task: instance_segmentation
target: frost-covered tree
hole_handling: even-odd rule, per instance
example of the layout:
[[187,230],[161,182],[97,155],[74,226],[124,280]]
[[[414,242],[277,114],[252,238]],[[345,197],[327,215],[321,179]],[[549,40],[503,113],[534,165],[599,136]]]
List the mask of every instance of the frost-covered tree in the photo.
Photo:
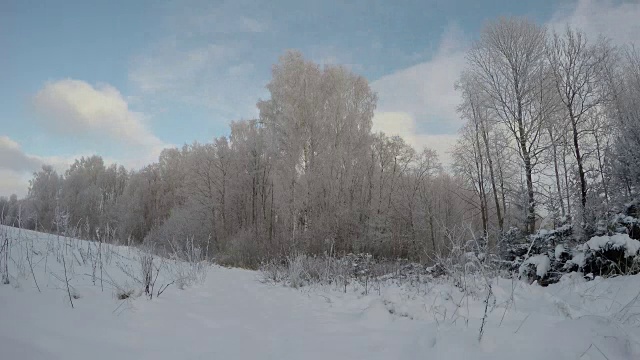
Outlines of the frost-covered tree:
[[544,122],[548,116],[550,98],[548,92],[548,67],[545,59],[546,29],[525,19],[502,18],[485,26],[478,40],[467,54],[468,70],[473,76],[487,103],[492,112],[507,128],[521,159],[526,184],[527,198],[527,217],[526,230],[531,233],[535,232],[536,215],[535,204],[534,171],[539,155],[544,147],[541,141]]
[[613,92],[613,100],[610,105],[610,113],[618,130],[614,149],[616,158],[614,162],[614,171],[623,192],[629,197],[634,196],[640,183],[640,154],[637,150],[640,145],[640,51],[633,47],[626,50],[621,62],[622,66],[609,69],[609,84]]
[[47,165],[43,165],[41,170],[35,173],[30,183],[28,194],[28,198],[34,212],[36,225],[38,230],[47,231],[53,231],[56,229],[55,224],[55,219],[56,209],[59,205],[59,198],[62,180],[52,166]]
[[547,55],[551,71],[553,75],[553,82],[557,97],[562,104],[561,111],[568,124],[569,137],[577,167],[577,176],[579,184],[580,209],[582,214],[581,223],[587,223],[586,213],[588,185],[587,181],[584,143],[587,132],[588,120],[598,108],[604,104],[608,97],[608,89],[605,85],[605,77],[607,66],[610,61],[612,51],[602,39],[594,43],[590,43],[585,34],[580,31],[574,30],[567,26],[563,34],[554,33],[547,47]]

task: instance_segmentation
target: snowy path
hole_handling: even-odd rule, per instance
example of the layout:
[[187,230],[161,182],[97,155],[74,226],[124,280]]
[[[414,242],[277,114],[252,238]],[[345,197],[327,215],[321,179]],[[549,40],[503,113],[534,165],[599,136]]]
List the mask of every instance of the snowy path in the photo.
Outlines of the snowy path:
[[[179,357],[184,346],[195,354],[211,355],[215,358],[260,358],[273,359],[294,358],[317,359],[355,359],[367,354],[373,354],[375,359],[395,358],[408,344],[400,339],[412,338],[410,323],[392,328],[378,329],[359,314],[343,314],[333,311],[323,298],[317,297],[315,302],[302,292],[258,283],[255,272],[220,269],[210,273],[204,286],[188,290],[188,295],[148,302],[136,313],[136,318],[142,320],[134,326],[134,332],[147,333],[151,331],[156,334],[145,344],[145,348],[157,348],[159,354],[173,353]],[[165,337],[167,324],[185,340],[181,345],[161,343],[156,340]],[[398,332],[396,337],[389,331]]]
[[369,359],[416,358],[412,350],[405,356],[401,355],[415,347],[418,323],[403,319],[392,320],[384,308],[349,313],[333,307],[323,297],[285,288],[260,283],[255,272],[214,268],[209,273],[205,284],[182,291],[168,292],[152,302],[137,298],[128,308],[122,306],[116,310],[118,301],[89,295],[77,300],[75,309],[70,309],[62,296],[64,292],[56,291],[56,297],[40,296],[29,291],[6,287],[0,291],[0,349],[14,349],[6,359],[44,358],[51,359],[86,359],[88,354],[95,359],[133,358],[140,359],[281,359],[285,358],[324,359],[355,359],[365,357]]
[[[603,359],[592,343],[606,351],[608,359],[634,359],[632,347],[625,334],[601,318],[586,317],[568,321],[541,311],[524,322],[517,316],[505,320],[505,327],[490,324],[482,343],[477,343],[477,325],[439,325],[429,320],[413,320],[391,315],[379,299],[348,294],[344,295],[294,289],[260,283],[256,272],[212,267],[204,284],[183,291],[175,289],[152,301],[141,298],[123,304],[94,287],[81,288],[83,296],[75,302],[76,308],[71,310],[60,289],[44,289],[42,295],[26,284],[17,289],[7,286],[0,287],[0,359],[250,359],[510,359],[517,353],[519,359],[576,359],[587,349],[582,359]],[[549,298],[549,294],[540,291],[542,298]]]

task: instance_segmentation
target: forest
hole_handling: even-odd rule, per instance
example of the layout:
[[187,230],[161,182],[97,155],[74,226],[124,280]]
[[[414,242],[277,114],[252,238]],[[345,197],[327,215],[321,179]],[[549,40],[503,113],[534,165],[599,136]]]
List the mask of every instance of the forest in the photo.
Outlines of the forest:
[[[429,148],[415,149],[400,137],[371,131],[377,97],[366,79],[344,66],[316,64],[294,50],[286,52],[272,68],[272,79],[266,86],[270,98],[257,101],[258,119],[231,121],[228,136],[163,150],[157,162],[136,170],[105,162],[99,155],[77,159],[63,174],[46,165],[32,176],[27,197],[0,197],[2,224],[108,243],[149,246],[159,253],[188,247],[197,248],[202,257],[220,264],[256,269],[266,263],[284,261],[300,254],[312,257],[364,254],[380,261],[404,260],[432,266],[443,258],[470,250],[509,268],[541,264],[539,254],[566,271],[573,252],[595,237],[623,234],[640,239],[638,192],[640,177],[640,51],[632,46],[616,47],[604,37],[590,38],[577,28],[549,29],[523,18],[500,18],[486,24],[466,55],[466,68],[454,86],[462,97],[457,113],[464,121],[449,164],[442,164],[436,151]],[[627,269],[617,259],[614,267]],[[549,275],[537,273],[539,279]]]

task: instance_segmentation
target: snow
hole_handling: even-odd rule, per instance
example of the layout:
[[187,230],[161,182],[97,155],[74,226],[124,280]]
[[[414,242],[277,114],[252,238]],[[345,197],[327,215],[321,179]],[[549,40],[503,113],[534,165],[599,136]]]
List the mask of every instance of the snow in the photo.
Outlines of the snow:
[[585,255],[584,251],[574,251],[571,259],[566,262],[569,263],[574,264],[581,268],[584,267],[586,259],[586,255]]
[[[10,265],[11,283],[0,287],[0,358],[7,359],[323,359],[532,359],[640,359],[639,303],[640,275],[586,281],[579,275],[567,275],[558,283],[545,288],[510,279],[491,279],[492,296],[483,338],[478,341],[478,331],[485,310],[486,283],[483,277],[469,277],[465,282],[466,292],[444,280],[401,282],[390,279],[364,290],[362,283],[351,282],[345,294],[343,284],[306,286],[298,290],[266,282],[259,272],[208,266],[205,279],[181,290],[172,285],[160,296],[150,300],[144,296],[119,301],[114,295],[122,288],[140,288],[125,272],[139,270],[137,250],[120,246],[105,246],[105,255],[111,259],[104,267],[103,291],[98,280],[94,286],[91,264],[84,265],[80,249],[91,249],[92,243],[28,232],[14,234]],[[63,278],[63,265],[57,260],[65,255],[72,286],[79,296],[71,309]],[[42,292],[37,290],[28,264],[19,259],[30,251],[33,256],[34,275]],[[168,283],[174,278],[170,271],[160,272],[158,283]],[[538,267],[546,261],[535,260]]]
[[529,264],[536,266],[536,275],[541,278],[545,276],[551,267],[550,260],[546,255],[541,254],[541,255],[532,256],[525,261],[520,267],[520,275],[522,276],[524,272]]
[[597,236],[590,239],[586,244],[589,249],[596,251],[608,247],[615,249],[625,249],[625,257],[629,257],[637,255],[640,248],[640,241],[631,238],[626,234],[615,234],[611,236]]
[[554,255],[556,260],[560,260],[563,253],[565,253],[565,248],[562,244],[558,244],[555,249],[555,251]]

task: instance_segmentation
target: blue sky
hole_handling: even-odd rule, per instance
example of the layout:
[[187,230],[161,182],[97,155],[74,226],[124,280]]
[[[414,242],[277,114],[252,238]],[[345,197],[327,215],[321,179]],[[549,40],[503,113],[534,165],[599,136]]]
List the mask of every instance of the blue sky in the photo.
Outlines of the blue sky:
[[603,32],[621,44],[638,36],[639,2],[583,0],[569,1],[357,1],[341,2],[319,1],[21,1],[12,0],[0,2],[0,120],[0,194],[26,194],[28,175],[45,162],[62,169],[76,157],[97,153],[135,169],[153,160],[162,147],[212,139],[227,134],[229,121],[257,116],[255,101],[268,95],[263,87],[269,81],[271,66],[286,49],[298,49],[315,62],[343,64],[368,78],[380,99],[374,122],[375,129],[404,136],[412,145],[436,147],[444,158],[460,124],[454,110],[459,99],[452,86],[464,64],[464,52],[485,21],[503,15],[526,16],[540,23],[553,24],[575,23],[590,33]]

